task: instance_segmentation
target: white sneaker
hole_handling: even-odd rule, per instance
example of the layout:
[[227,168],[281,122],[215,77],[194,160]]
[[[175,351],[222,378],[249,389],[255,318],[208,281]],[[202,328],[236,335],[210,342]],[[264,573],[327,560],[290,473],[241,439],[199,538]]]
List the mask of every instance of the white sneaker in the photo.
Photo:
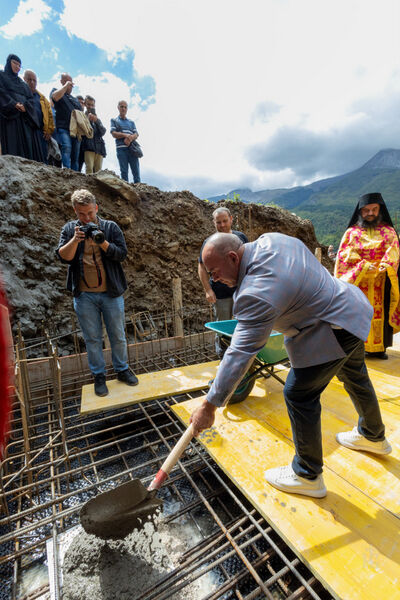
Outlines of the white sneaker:
[[370,452],[376,454],[385,455],[392,452],[392,448],[385,437],[384,440],[375,442],[369,440],[360,434],[356,426],[352,431],[343,432],[336,434],[336,439],[338,443],[350,449]]
[[318,498],[326,497],[327,492],[322,475],[318,475],[316,479],[312,480],[306,479],[299,476],[295,473],[291,465],[274,468],[265,471],[264,476],[267,482],[278,489],[290,493],[295,493]]

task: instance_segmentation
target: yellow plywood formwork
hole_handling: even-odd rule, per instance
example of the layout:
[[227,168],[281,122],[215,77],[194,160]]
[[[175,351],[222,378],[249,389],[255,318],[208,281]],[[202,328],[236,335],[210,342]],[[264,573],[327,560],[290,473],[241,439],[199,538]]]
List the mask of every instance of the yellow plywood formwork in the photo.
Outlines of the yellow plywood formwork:
[[[343,600],[373,600],[400,599],[400,409],[398,402],[400,375],[396,378],[388,360],[390,374],[387,379],[370,363],[370,374],[376,389],[389,439],[393,447],[393,454],[383,457],[349,450],[338,445],[335,439],[336,433],[353,427],[357,419],[355,410],[342,385],[336,380],[329,385],[322,397],[322,423],[325,467],[324,476],[328,492],[327,497],[320,500],[285,493],[275,489],[264,481],[263,472],[268,468],[290,463],[293,455],[291,431],[280,384],[272,379],[257,383],[251,395],[244,403],[217,410],[215,426],[201,435],[200,440],[214,459],[251,502],[305,562],[336,598]],[[172,407],[184,423],[188,423],[190,414],[203,399],[197,398]]]
[[131,387],[116,380],[107,381],[107,386],[109,390],[109,395],[101,397],[95,395],[93,384],[82,386],[81,414],[84,414],[118,408],[154,399],[197,390],[207,387],[209,380],[215,377],[219,361],[204,363],[138,375],[139,385]]
[[368,369],[380,371],[384,373],[389,374],[396,376],[400,376],[400,349],[398,350],[391,349],[386,351],[389,356],[389,360],[384,360],[376,358],[372,358],[366,355],[366,362]]

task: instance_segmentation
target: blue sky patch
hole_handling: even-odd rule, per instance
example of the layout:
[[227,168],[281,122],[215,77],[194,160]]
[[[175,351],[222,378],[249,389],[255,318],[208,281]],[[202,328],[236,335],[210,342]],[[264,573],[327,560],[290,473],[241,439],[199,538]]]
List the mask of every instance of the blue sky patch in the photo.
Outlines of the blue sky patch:
[[[151,76],[140,77],[134,67],[135,52],[131,49],[126,49],[113,59],[108,58],[107,53],[93,44],[68,33],[59,23],[61,14],[64,7],[62,0],[47,0],[46,4],[53,9],[50,17],[42,21],[42,29],[36,33],[17,36],[8,40],[0,30],[0,64],[4,64],[9,53],[16,53],[22,59],[22,70],[28,68],[33,70],[37,73],[39,81],[48,81],[61,72],[69,72],[74,79],[80,74],[97,77],[103,72],[110,72],[128,84],[132,91],[140,96],[140,104],[143,111],[155,101],[155,82]],[[0,27],[4,26],[12,19],[18,8],[14,0],[1,0],[1,8]]]

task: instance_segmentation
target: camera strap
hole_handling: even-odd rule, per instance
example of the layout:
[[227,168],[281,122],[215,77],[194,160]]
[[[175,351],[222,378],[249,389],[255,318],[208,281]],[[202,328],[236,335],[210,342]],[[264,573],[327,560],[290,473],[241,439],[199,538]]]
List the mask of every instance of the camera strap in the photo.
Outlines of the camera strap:
[[84,263],[82,258],[81,267],[81,276],[83,281],[87,288],[91,289],[92,288],[96,288],[101,286],[103,282],[101,269],[96,259],[96,255],[94,249],[94,247],[92,247],[92,252],[93,264],[95,265],[97,276],[98,281],[97,285],[92,286],[88,284],[85,277],[84,268]]

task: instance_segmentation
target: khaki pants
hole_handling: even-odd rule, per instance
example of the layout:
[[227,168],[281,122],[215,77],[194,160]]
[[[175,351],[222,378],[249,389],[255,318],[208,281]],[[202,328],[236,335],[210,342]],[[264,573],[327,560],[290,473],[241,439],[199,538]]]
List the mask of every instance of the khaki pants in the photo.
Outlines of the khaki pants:
[[92,151],[85,151],[84,156],[85,163],[86,167],[86,174],[93,173],[100,171],[102,167],[102,163],[103,159],[102,155],[96,153]]

